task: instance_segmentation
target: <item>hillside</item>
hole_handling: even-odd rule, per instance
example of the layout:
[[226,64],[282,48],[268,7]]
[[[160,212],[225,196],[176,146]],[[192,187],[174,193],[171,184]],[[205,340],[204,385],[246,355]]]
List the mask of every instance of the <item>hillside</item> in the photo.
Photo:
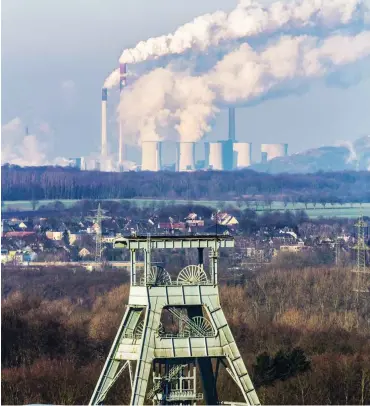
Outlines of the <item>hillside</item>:
[[251,168],[257,171],[266,172],[273,174],[282,173],[314,173],[320,171],[339,171],[362,170],[370,170],[370,135],[359,139],[353,143],[345,143],[340,146],[325,146],[294,154],[287,157],[276,158],[264,163],[253,164]]

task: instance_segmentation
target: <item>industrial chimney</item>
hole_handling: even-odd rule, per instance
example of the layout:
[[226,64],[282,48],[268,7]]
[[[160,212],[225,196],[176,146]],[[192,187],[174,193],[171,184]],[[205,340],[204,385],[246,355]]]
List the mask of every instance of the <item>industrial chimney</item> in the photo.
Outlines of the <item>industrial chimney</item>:
[[180,142],[178,143],[177,144],[177,158],[176,162],[177,164],[176,166],[178,171],[190,171],[195,169],[195,143],[193,142]]
[[142,160],[141,169],[149,171],[157,171],[161,170],[161,143],[157,141],[142,141]]
[[101,153],[102,159],[106,159],[107,157],[107,88],[102,88],[102,121],[101,142]]
[[228,137],[229,141],[235,142],[236,138],[235,131],[235,108],[233,107],[229,107],[228,114],[229,112],[229,120]]
[[[121,167],[122,164],[125,159],[125,153],[123,135],[123,131],[121,118],[119,118],[119,141],[118,162]],[[121,94],[123,90],[126,85],[126,78],[127,68],[126,64],[122,63],[119,65],[120,77],[120,92]]]

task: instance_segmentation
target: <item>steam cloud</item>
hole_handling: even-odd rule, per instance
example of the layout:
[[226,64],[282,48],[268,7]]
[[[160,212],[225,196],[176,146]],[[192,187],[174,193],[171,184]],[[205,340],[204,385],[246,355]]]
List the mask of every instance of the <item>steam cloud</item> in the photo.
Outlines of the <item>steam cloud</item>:
[[[25,127],[18,116],[6,124],[2,126],[2,142],[1,148],[2,152],[1,161],[2,165],[7,163],[22,166],[56,165],[64,166],[68,164],[67,160],[63,158],[56,158],[52,161],[47,160],[47,156],[48,144],[41,139],[39,135],[25,133]],[[45,132],[46,128],[46,123],[43,122],[39,132]]]
[[236,8],[228,14],[222,11],[197,17],[193,21],[178,28],[174,33],[139,42],[134,48],[124,50],[120,58],[120,63],[136,63],[170,54],[181,54],[191,49],[203,52],[209,47],[214,46],[248,37],[259,36],[266,34],[271,35],[275,33],[308,29],[312,27],[318,29],[331,30],[368,18],[367,12],[361,0],[298,0],[287,2],[277,1],[266,7],[253,0],[240,1]]
[[205,132],[210,131],[210,123],[222,105],[247,105],[254,100],[267,97],[280,90],[287,94],[305,84],[310,79],[322,77],[370,55],[370,30],[353,36],[335,35],[322,39],[310,36],[283,37],[261,50],[255,50],[246,43],[228,54],[209,71],[200,76],[192,76],[185,72],[175,72],[169,67],[156,69],[140,78],[122,94],[119,110],[125,131],[132,136],[132,142],[145,140],[178,139],[169,129],[174,127],[182,141],[198,141]]
[[[144,140],[165,140],[198,141],[204,134],[210,131],[212,122],[222,106],[229,105],[246,106],[276,95],[286,95],[301,88],[312,80],[335,72],[342,73],[349,67],[370,55],[370,31],[366,31],[369,21],[369,10],[364,1],[358,0],[297,0],[286,2],[277,1],[266,8],[255,1],[241,1],[231,13],[219,12],[198,17],[191,22],[178,28],[174,33],[140,42],[136,47],[123,51],[120,63],[138,63],[146,65],[146,71],[122,93],[118,111],[125,133],[125,139],[132,143],[140,143]],[[119,71],[115,70],[105,83],[111,87],[119,83]],[[197,57],[204,65],[194,69],[194,61]]]

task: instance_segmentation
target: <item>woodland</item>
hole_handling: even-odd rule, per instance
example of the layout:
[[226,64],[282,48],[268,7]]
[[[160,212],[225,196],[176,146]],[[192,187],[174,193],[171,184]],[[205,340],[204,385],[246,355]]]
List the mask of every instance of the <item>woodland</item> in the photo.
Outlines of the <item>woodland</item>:
[[[256,387],[262,404],[370,404],[370,299],[368,295],[354,293],[352,275],[349,268],[316,266],[297,269],[285,269],[270,265],[256,272],[246,272],[242,280],[228,280],[226,269],[220,289],[222,306]],[[89,273],[80,269],[68,270],[58,268],[46,270],[10,269],[2,273],[2,404],[87,404],[127,304],[129,289],[127,274],[111,271]],[[124,375],[106,400],[106,404],[125,404],[129,401],[128,378]],[[218,392],[221,399],[242,400],[226,372],[219,375]]]

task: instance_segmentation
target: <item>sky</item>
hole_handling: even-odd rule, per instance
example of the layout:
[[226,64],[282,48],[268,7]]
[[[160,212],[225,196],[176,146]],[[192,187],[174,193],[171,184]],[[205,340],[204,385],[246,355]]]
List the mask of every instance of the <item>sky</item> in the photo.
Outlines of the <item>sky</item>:
[[[98,150],[100,139],[100,105],[101,87],[105,78],[115,67],[123,49],[134,46],[138,41],[173,31],[180,25],[201,14],[221,9],[227,11],[233,9],[237,2],[230,0],[188,0],[184,2],[169,0],[62,0],[2,0],[2,126],[18,116],[31,133],[43,128],[48,135],[48,155],[69,157],[87,155]],[[257,106],[237,109],[237,139],[252,142],[256,152],[260,143],[287,142],[291,153],[318,146],[333,144],[340,140],[353,140],[370,133],[370,78],[351,86],[333,87],[321,82],[315,83],[307,93],[267,101]],[[217,119],[207,139],[223,139],[227,133],[227,115],[224,111]],[[115,127],[115,108],[111,103],[109,112],[111,140],[116,140]]]

